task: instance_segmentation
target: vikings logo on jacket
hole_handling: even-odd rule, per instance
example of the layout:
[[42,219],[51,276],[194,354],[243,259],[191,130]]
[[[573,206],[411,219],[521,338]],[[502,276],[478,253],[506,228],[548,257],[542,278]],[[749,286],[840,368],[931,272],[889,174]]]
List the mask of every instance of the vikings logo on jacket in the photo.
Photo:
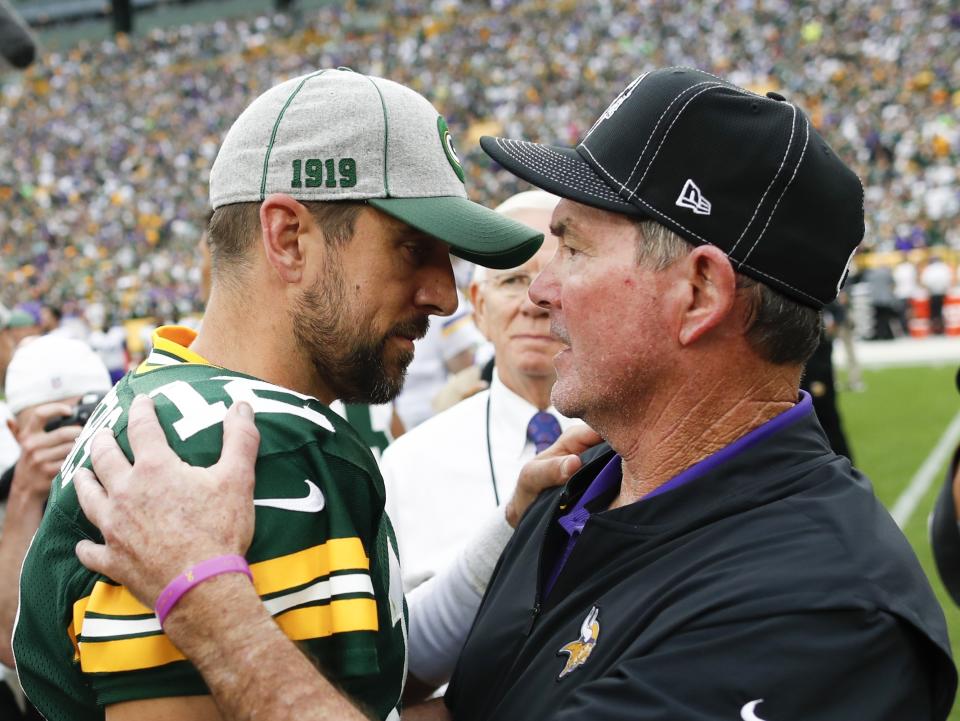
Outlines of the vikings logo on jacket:
[[577,640],[566,644],[558,651],[556,655],[569,654],[566,663],[558,677],[558,681],[582,666],[588,659],[593,650],[599,635],[599,627],[598,618],[599,610],[597,606],[593,606],[581,625],[580,636]]

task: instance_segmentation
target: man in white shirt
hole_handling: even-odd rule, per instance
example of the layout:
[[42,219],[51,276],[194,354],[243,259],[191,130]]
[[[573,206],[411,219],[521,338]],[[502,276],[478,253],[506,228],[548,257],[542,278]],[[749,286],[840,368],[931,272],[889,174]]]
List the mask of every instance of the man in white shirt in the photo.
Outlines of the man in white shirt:
[[[490,389],[473,395],[403,435],[385,450],[380,464],[387,491],[387,508],[397,536],[405,589],[410,591],[453,561],[462,545],[496,509],[511,497],[521,466],[539,451],[534,438],[550,443],[562,429],[580,422],[563,417],[550,406],[550,392],[556,377],[552,359],[562,346],[550,336],[548,313],[531,302],[527,293],[531,282],[555,252],[558,242],[549,234],[549,220],[559,198],[538,190],[516,195],[497,209],[505,215],[544,232],[545,241],[539,252],[522,266],[506,270],[479,269],[469,290],[478,327],[495,347],[496,368]],[[537,421],[528,434],[528,428],[536,415]]]

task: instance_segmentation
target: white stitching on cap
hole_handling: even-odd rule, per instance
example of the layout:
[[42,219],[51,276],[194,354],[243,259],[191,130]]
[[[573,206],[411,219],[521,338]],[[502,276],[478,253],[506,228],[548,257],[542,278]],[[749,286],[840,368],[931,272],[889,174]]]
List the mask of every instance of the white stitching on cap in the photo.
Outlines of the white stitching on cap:
[[[640,197],[636,197],[636,201],[642,204],[650,212],[668,221],[677,227],[681,229],[704,244],[716,247],[716,245],[702,236],[688,228],[678,221],[655,208]],[[744,262],[739,262],[738,265],[746,268],[764,277],[772,280],[817,303],[823,304],[821,300],[809,294],[774,276],[759,270]],[[601,170],[609,176],[609,174],[601,165]],[[593,157],[588,148],[584,147],[586,151]]]
[[679,93],[675,97],[664,110],[650,133],[642,151],[638,156],[635,164],[630,174],[621,186],[623,190],[627,190],[626,185],[630,182],[638,167],[647,149],[661,122],[672,106],[686,93],[702,85],[712,84],[710,86],[716,86],[708,81],[704,81],[684,89]]
[[689,105],[700,95],[714,88],[724,86],[719,84],[713,84],[704,88],[688,99],[684,105],[676,115],[662,137],[656,151],[650,160],[643,174],[639,180],[635,188],[630,192],[628,197],[631,198],[636,195],[645,178],[657,157],[672,129],[677,121]]
[[770,190],[778,178],[785,166],[786,160],[792,147],[795,131],[795,122],[797,113],[797,109],[794,105],[789,104],[793,112],[790,137],[782,160],[780,166],[761,197],[750,219],[744,228],[740,236],[728,254],[732,258],[734,253],[739,244],[743,239],[754,221],[761,206]]
[[810,125],[804,118],[805,122],[806,135],[804,145],[801,152],[801,155],[794,169],[793,174],[778,198],[761,232],[743,259],[744,262],[748,259],[767,230],[780,202],[791,185],[795,178],[804,158],[806,150],[808,146],[810,134]]
[[757,274],[774,281],[785,287],[789,288],[795,292],[819,304],[823,304],[822,300],[804,291],[799,289],[784,281],[769,274],[759,270],[752,266],[745,263],[740,263],[740,267],[745,267]]
[[[497,145],[502,148],[507,155],[521,162],[527,167],[540,173],[549,178],[558,182],[562,182],[584,194],[603,201],[615,201],[624,205],[628,205],[618,196],[601,183],[593,187],[584,184],[582,175],[571,172],[570,168],[575,167],[568,158],[544,146],[527,142],[508,139],[495,138]],[[600,195],[597,190],[606,190],[608,195]],[[551,161],[551,156],[557,158],[561,162]],[[567,167],[562,166],[565,162]]]

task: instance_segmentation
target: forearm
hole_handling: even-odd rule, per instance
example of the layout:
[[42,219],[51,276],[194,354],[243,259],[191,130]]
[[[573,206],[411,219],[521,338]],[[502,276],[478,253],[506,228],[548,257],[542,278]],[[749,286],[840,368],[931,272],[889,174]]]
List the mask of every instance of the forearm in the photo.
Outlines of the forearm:
[[367,717],[324,677],[283,633],[270,616],[247,578],[239,574],[225,574],[200,584],[189,591],[172,610],[163,626],[170,640],[189,657],[206,681],[225,721],[274,721],[291,718],[301,721],[366,721]]
[[0,537],[0,624],[0,662],[9,667],[15,666],[11,644],[13,628],[19,599],[19,578],[24,557],[42,518],[44,499],[36,495],[22,492],[15,485],[10,494],[3,531]]
[[497,561],[513,531],[504,518],[502,510],[497,509],[450,565],[439,574],[414,590],[408,597],[410,624],[409,668],[411,674],[436,688],[449,679],[479,606]]

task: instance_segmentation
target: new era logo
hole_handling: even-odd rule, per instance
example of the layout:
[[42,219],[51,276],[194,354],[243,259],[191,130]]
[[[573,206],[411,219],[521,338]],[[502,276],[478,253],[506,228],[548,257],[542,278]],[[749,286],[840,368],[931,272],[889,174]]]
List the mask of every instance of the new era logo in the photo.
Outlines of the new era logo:
[[705,198],[698,186],[689,178],[685,184],[675,204],[680,207],[687,208],[700,215],[710,215],[711,211],[711,202]]

